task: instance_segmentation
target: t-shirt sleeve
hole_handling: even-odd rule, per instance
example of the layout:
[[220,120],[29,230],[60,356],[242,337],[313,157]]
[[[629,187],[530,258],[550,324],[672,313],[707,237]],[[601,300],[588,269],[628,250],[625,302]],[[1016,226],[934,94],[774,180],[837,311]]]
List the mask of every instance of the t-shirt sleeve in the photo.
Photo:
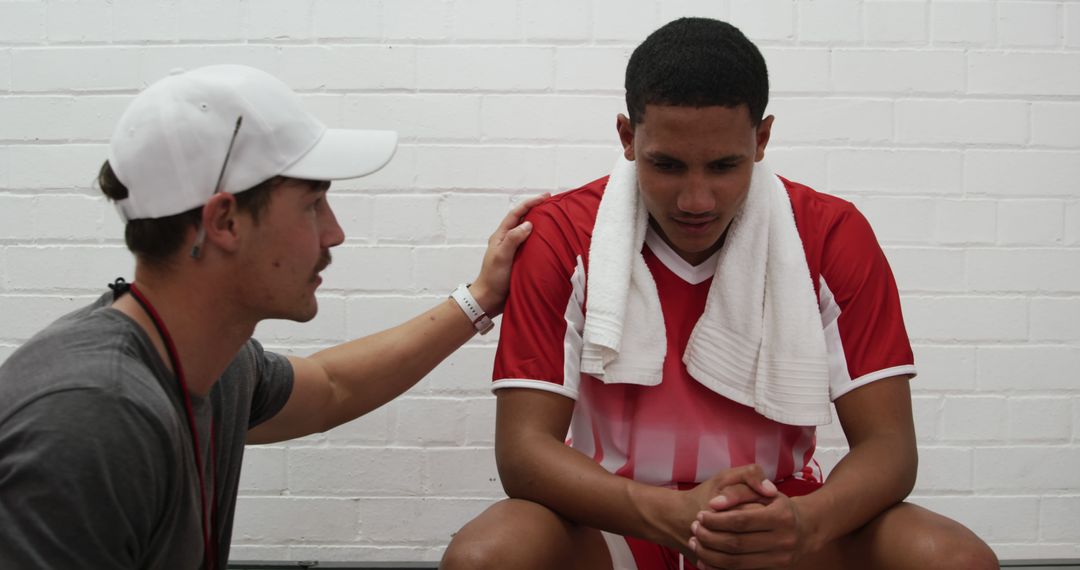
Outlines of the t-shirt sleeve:
[[830,362],[830,390],[833,401],[854,389],[880,379],[900,375],[912,375],[916,373],[912,351],[903,320],[899,295],[891,269],[868,222],[852,205],[839,215],[827,234],[823,248],[819,299]]
[[251,339],[246,348],[256,369],[254,390],[252,397],[248,428],[251,429],[276,415],[286,404],[292,392],[294,376],[292,366],[283,355],[265,351],[257,340]]
[[4,537],[0,542],[0,568],[137,568],[146,555],[163,497],[167,497],[170,478],[169,448],[162,426],[132,403],[97,389],[74,389],[41,396],[6,418],[0,426],[0,528]]
[[552,213],[534,210],[528,217],[535,229],[519,250],[512,268],[509,294],[502,318],[499,343],[494,364],[493,389],[520,387],[547,390],[576,399],[580,380],[581,332],[583,328],[584,285],[585,279],[582,258],[574,249],[568,230],[560,225]]

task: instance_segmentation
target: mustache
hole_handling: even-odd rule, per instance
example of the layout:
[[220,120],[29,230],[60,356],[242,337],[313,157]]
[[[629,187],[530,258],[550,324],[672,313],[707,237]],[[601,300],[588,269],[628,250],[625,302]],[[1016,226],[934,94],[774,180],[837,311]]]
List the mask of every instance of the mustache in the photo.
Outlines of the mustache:
[[329,250],[325,250],[321,256],[319,262],[316,267],[316,273],[320,272],[327,268],[332,262],[332,258],[331,254]]

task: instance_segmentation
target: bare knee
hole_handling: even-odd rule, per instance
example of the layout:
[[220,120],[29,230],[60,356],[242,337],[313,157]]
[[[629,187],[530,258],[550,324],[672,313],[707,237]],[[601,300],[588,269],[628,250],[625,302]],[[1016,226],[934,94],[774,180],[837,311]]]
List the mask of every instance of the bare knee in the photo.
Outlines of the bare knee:
[[930,569],[950,569],[961,568],[975,570],[999,570],[1000,566],[997,557],[989,546],[966,528],[955,522],[956,527],[944,532],[927,533],[915,542],[912,554],[919,562],[919,567]]
[[459,570],[474,569],[481,570],[508,567],[503,565],[503,555],[500,551],[500,544],[490,541],[485,541],[462,539],[459,533],[450,543],[439,565],[440,570]]

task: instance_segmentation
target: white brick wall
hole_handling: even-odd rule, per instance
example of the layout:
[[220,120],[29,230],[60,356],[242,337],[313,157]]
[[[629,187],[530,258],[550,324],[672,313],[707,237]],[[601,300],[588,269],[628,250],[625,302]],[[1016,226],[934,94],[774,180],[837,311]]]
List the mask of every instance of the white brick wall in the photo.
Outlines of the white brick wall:
[[[0,324],[0,361],[44,323],[99,293],[113,277],[132,273],[117,217],[91,187],[114,122],[134,92],[176,68],[238,61],[281,75],[327,123],[399,129],[403,142],[391,166],[369,178],[338,184],[332,199],[350,240],[337,250],[320,299],[321,315],[309,324],[266,322],[257,333],[273,349],[300,354],[393,325],[443,299],[446,289],[473,276],[488,233],[512,201],[532,192],[570,189],[606,173],[616,155],[614,115],[622,110],[622,71],[630,52],[647,31],[678,15],[727,17],[759,43],[770,65],[776,121],[771,159],[785,175],[856,201],[871,221],[894,266],[921,375],[912,385],[922,461],[914,500],[963,521],[991,543],[1002,558],[1080,557],[1080,155],[1080,3],[1070,0],[646,0],[631,5],[611,0],[200,0],[196,1],[0,0]],[[348,560],[437,560],[452,532],[501,494],[492,454],[494,402],[487,390],[495,341],[491,335],[468,344],[401,400],[345,426],[289,444],[248,450],[233,550],[237,558]],[[843,455],[843,437],[835,424],[820,431],[821,461],[828,468]]]

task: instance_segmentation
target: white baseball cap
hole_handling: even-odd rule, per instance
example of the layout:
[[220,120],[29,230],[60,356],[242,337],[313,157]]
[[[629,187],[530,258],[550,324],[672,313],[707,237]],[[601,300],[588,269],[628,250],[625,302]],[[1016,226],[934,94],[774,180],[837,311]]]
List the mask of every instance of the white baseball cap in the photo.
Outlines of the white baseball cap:
[[[275,176],[323,181],[354,178],[373,173],[385,165],[395,153],[397,137],[394,131],[330,129],[303,108],[300,99],[286,84],[262,70],[240,65],[213,65],[175,74],[156,82],[135,97],[122,116],[110,140],[109,163],[120,182],[128,189],[129,197],[115,204],[124,220],[157,218],[181,213],[205,204],[215,192],[239,193]],[[228,153],[227,167],[222,171]]]

